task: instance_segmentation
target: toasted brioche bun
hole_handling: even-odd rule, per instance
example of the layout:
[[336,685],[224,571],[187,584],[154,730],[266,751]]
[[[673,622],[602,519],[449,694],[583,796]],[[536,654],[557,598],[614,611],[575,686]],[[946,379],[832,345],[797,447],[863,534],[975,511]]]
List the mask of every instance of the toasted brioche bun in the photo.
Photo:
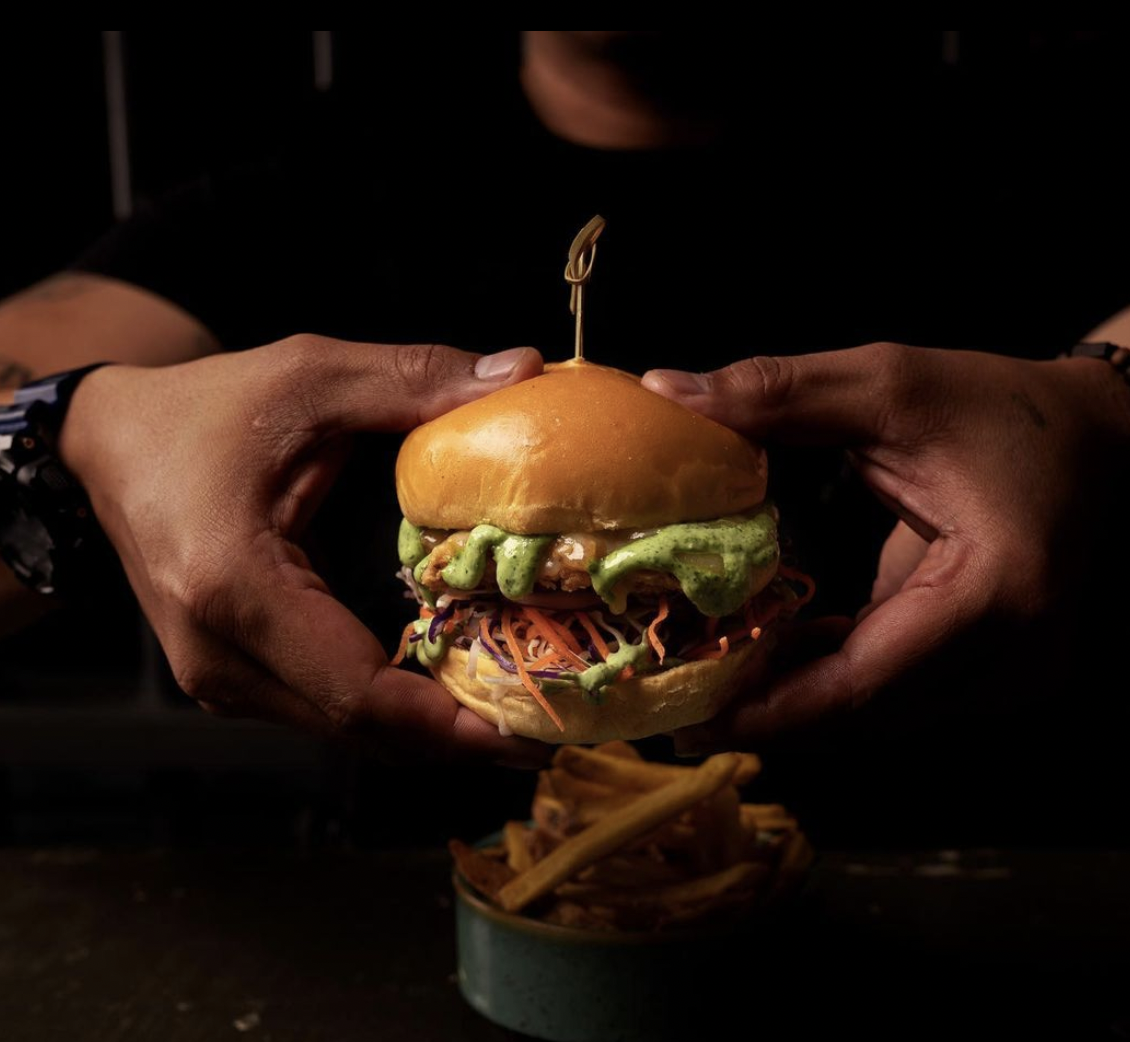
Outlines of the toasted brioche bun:
[[480,676],[506,676],[486,654],[479,656],[475,679],[467,676],[468,651],[452,648],[431,673],[458,701],[501,729],[548,743],[597,743],[616,739],[633,740],[667,732],[711,719],[739,692],[760,680],[776,637],[775,629],[768,629],[757,642],[746,643],[721,659],[695,661],[661,672],[618,682],[603,689],[601,705],[584,701],[580,689],[552,696],[551,701],[566,727],[562,732],[523,687],[485,683]]
[[591,363],[571,362],[549,367],[544,375],[506,388],[454,410],[414,430],[403,443],[396,466],[397,491],[403,513],[413,525],[457,531],[488,523],[519,535],[650,528],[680,522],[708,520],[745,511],[765,499],[767,468],[764,452],[734,432],[644,388],[636,376]]

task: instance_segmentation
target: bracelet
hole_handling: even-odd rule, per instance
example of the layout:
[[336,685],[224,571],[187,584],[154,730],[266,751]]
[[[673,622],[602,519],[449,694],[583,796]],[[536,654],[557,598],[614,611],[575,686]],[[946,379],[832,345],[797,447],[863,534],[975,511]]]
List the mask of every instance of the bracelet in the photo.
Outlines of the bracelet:
[[34,380],[16,391],[14,403],[0,408],[0,557],[25,584],[43,594],[74,593],[96,589],[97,579],[114,557],[91,509],[86,493],[57,457],[57,442],[70,400],[80,381],[104,362]]
[[1109,342],[1099,342],[1083,341],[1076,344],[1065,353],[1065,357],[1080,358],[1092,358],[1102,360],[1110,363],[1126,383],[1130,386],[1130,348]]

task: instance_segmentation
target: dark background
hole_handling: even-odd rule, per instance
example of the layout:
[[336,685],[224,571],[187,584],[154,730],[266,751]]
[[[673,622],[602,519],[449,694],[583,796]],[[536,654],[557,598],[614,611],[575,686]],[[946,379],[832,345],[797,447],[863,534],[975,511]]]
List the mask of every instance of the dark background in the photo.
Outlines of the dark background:
[[[154,197],[185,180],[290,147],[329,104],[388,127],[401,150],[460,119],[490,120],[490,98],[509,92],[518,42],[509,36],[471,45],[457,35],[287,31],[240,33],[179,29],[175,32],[9,34],[0,66],[0,106],[7,140],[0,166],[0,201],[6,249],[0,255],[0,294],[7,294],[71,262],[138,198]],[[67,610],[0,646],[0,843],[115,842],[397,845],[480,833],[521,812],[533,780],[488,767],[391,766],[264,725],[211,721],[171,688],[146,627],[126,602]],[[957,134],[966,141],[962,161],[976,163],[978,140],[989,157],[1012,156],[1015,164],[993,182],[1008,220],[1025,220],[1025,234],[1056,243],[1057,268],[1099,273],[1043,323],[1018,323],[993,345],[1019,353],[1048,353],[1130,299],[1120,243],[1124,204],[1111,147],[1125,122],[1124,37],[1083,31],[839,32],[749,40],[750,74],[733,99],[756,113],[767,135],[815,103],[844,136],[876,115],[887,127],[936,121],[939,163]],[[1059,844],[1126,840],[1101,790],[1079,803],[1076,768],[1050,767],[1034,785],[1034,765],[1056,762],[1057,750],[1037,743],[1013,765],[1017,745],[1047,741],[989,713],[936,737],[924,762],[922,744],[886,729],[792,742],[771,757],[761,798],[782,798],[805,814],[818,843],[887,845],[973,842]],[[986,324],[1000,329],[1001,296],[1020,311],[1041,295],[1040,284],[1015,285],[1005,264],[981,305]],[[909,218],[960,266],[967,248],[925,211]],[[970,334],[937,308],[933,343],[959,343]],[[875,152],[875,177],[899,181],[899,156],[895,150]],[[853,550],[867,572],[879,540]],[[957,103],[930,108],[935,89]],[[113,144],[124,125],[126,149]]]

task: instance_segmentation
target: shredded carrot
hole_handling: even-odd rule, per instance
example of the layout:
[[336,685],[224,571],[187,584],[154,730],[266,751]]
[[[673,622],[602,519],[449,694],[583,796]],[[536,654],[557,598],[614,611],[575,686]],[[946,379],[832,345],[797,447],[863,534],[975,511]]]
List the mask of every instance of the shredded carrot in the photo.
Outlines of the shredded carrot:
[[535,629],[544,641],[556,650],[564,663],[578,667],[582,670],[589,668],[589,663],[582,658],[579,644],[566,627],[561,625],[530,606],[524,606],[523,610],[529,615]]
[[661,665],[664,661],[666,650],[664,645],[658,636],[657,628],[667,617],[669,613],[669,606],[666,596],[661,596],[658,614],[648,627],[647,633],[648,639],[658,658]]
[[479,636],[481,643],[491,652],[499,658],[505,657],[490,633],[490,627],[488,619],[484,616],[480,621]]
[[598,652],[603,660],[607,660],[610,654],[607,644],[592,621],[588,617],[587,613],[578,612],[576,616],[587,632]]
[[625,681],[632,678],[635,674],[635,668],[631,665],[629,665],[624,667],[624,668],[617,677],[617,681]]
[[399,644],[397,652],[390,662],[390,666],[398,666],[404,659],[407,653],[410,638],[413,634],[415,625],[415,621],[407,624],[403,631]]
[[717,650],[708,651],[697,657],[704,660],[717,660],[723,658],[729,651],[729,638],[723,635],[718,642],[719,646]]
[[753,626],[750,632],[750,637],[755,641],[759,640],[761,636],[762,632],[762,628],[759,626]]
[[502,614],[502,629],[504,638],[518,671],[519,678],[526,689],[538,702],[550,717],[559,730],[563,732],[565,728],[559,716],[547,700],[539,687],[529,675],[522,656],[520,647],[514,635],[512,625],[512,613],[510,607],[505,607]]
[[555,632],[559,634],[563,643],[571,650],[579,655],[583,656],[584,652],[579,641],[570,628],[572,622],[577,622],[579,611],[566,617],[563,621],[559,621],[549,616],[541,616],[543,622]]

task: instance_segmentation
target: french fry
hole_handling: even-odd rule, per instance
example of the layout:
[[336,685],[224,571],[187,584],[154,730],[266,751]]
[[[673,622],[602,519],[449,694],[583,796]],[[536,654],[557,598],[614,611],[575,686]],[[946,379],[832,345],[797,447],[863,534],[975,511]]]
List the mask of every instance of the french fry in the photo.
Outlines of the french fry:
[[569,834],[573,826],[573,814],[571,806],[556,797],[539,793],[535,794],[532,806],[532,817],[539,827],[554,837],[562,839]]
[[560,838],[552,835],[540,827],[536,827],[529,832],[528,845],[533,862],[541,861],[558,846],[561,841]]
[[712,901],[728,893],[757,885],[767,877],[769,871],[763,866],[743,862],[717,872],[679,883],[653,888],[624,887],[620,888],[581,883],[567,883],[559,887],[557,891],[562,898],[588,906],[654,907],[674,911],[681,907]]
[[773,895],[777,897],[784,896],[796,888],[814,859],[814,852],[807,838],[802,831],[792,833],[781,857],[773,888]]
[[692,822],[697,833],[696,842],[693,849],[700,872],[707,873],[730,867],[740,860],[743,843],[739,811],[740,796],[732,785],[721,789],[708,800],[694,808]]
[[610,813],[623,807],[632,801],[637,794],[626,794],[622,793],[580,803],[544,796],[536,796],[532,808],[532,814],[536,823],[556,837],[563,838],[581,831]]
[[[655,763],[603,752],[603,745],[591,749],[577,746],[562,745],[554,756],[554,767],[562,769],[579,779],[616,788],[644,792],[668,783],[695,768],[679,765]],[[756,755],[738,752],[738,765],[735,771],[734,784],[741,787],[761,772],[761,761]]]
[[613,756],[641,761],[642,758],[637,748],[628,742],[621,740],[613,740],[595,746],[595,751],[604,755]]
[[541,795],[554,798],[558,797],[556,790],[553,772],[549,770],[543,770],[538,773],[537,783],[535,789],[535,795]]
[[511,881],[515,878],[515,873],[501,858],[489,856],[486,852],[470,846],[458,840],[452,840],[449,844],[449,849],[455,861],[458,870],[473,887],[492,900],[497,900],[499,892]]
[[790,840],[783,853],[779,866],[779,871],[782,875],[802,873],[809,868],[814,858],[814,852],[805,834],[799,831],[792,834]]
[[626,789],[585,779],[577,776],[562,768],[552,767],[544,772],[548,777],[548,784],[554,795],[564,800],[582,801],[605,799],[611,796],[625,794]]
[[740,763],[739,754],[723,753],[710,758],[697,768],[680,771],[680,776],[659,788],[641,795],[637,800],[611,813],[584,831],[569,838],[544,859],[503,886],[498,896],[499,905],[507,911],[518,911],[545,895],[589,865],[653,830],[660,824],[708,798],[731,781]]
[[672,884],[684,880],[687,876],[683,869],[666,858],[659,858],[643,852],[612,855],[591,865],[577,876],[579,881],[604,887],[643,887]]
[[575,777],[563,770],[555,768],[541,772],[533,805],[533,818],[544,828],[556,836],[563,837],[586,827],[594,821],[634,798],[635,794]]
[[504,826],[501,846],[478,850],[453,842],[451,848],[461,873],[475,887],[508,911],[519,911],[542,899],[538,915],[543,921],[589,930],[651,931],[714,921],[730,922],[752,912],[762,901],[782,897],[798,886],[814,855],[795,818],[780,804],[741,803],[738,787],[761,771],[760,759],[750,754],[725,753],[696,767],[645,762],[629,742],[607,742],[590,749],[564,746],[557,751],[552,766],[540,772],[532,805],[533,824],[511,821]]
[[554,767],[564,770],[576,778],[624,791],[647,792],[676,779],[692,768],[655,763],[602,753],[598,748],[590,749],[577,746],[562,745],[554,756]]
[[503,842],[507,855],[507,864],[515,873],[520,873],[531,867],[534,862],[530,850],[528,842],[529,830],[524,823],[516,821],[508,821],[504,827],[503,834]]
[[672,854],[680,854],[693,849],[698,844],[698,834],[693,824],[688,820],[678,819],[664,823],[656,830],[630,846],[628,849],[656,848]]
[[633,802],[639,795],[634,793],[618,793],[598,800],[591,800],[579,803],[574,807],[573,820],[580,828],[585,828],[595,823],[612,812],[619,810]]
[[576,928],[602,930],[607,931],[622,928],[614,912],[608,909],[590,908],[575,902],[560,900],[555,902],[543,917],[546,922],[558,925]]
[[759,757],[750,753],[742,753],[738,768],[735,773],[733,784],[739,788],[747,784],[760,774],[762,769],[762,763]]
[[781,804],[753,804],[747,803],[741,805],[741,816],[743,828],[752,827],[755,831],[795,830],[797,826],[796,820]]

